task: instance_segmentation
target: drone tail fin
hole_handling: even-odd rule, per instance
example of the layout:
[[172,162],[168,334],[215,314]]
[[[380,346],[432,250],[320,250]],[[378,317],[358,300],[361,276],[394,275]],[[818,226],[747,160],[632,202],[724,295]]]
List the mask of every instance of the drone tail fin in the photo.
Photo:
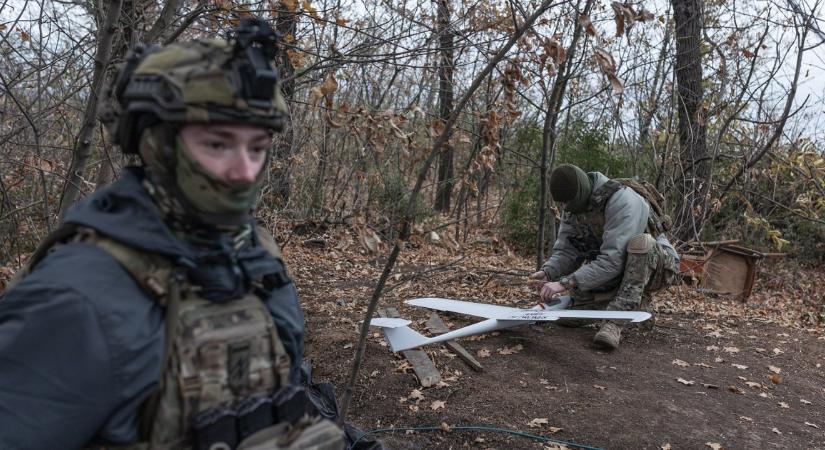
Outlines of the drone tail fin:
[[415,331],[408,326],[411,322],[409,320],[390,318],[375,318],[370,321],[370,325],[381,327],[393,352],[398,352],[421,346],[430,339]]

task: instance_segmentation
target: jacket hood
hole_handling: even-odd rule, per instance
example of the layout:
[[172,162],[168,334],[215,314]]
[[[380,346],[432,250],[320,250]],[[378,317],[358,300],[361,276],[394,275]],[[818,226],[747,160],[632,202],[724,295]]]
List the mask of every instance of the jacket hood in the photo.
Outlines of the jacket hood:
[[177,257],[191,258],[193,254],[192,250],[180,240],[164,222],[161,214],[142,184],[145,175],[142,167],[127,167],[122,170],[119,179],[107,186],[80,200],[66,215],[65,222],[80,225],[94,229],[110,238],[136,249]]

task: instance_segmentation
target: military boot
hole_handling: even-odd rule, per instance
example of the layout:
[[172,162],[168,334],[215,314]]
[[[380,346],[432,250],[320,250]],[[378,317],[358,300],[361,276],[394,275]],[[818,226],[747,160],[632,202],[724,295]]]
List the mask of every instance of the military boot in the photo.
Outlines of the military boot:
[[605,321],[595,336],[593,340],[594,345],[605,350],[614,350],[618,348],[621,337],[621,333],[622,327],[614,322],[610,321]]

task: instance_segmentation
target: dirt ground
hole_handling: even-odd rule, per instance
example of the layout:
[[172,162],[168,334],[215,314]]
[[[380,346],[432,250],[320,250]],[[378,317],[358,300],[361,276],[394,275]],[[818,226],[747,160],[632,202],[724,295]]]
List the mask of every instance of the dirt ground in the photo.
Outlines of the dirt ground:
[[[449,431],[399,431],[377,435],[389,449],[551,449],[565,446],[500,431],[504,429],[567,443],[567,448],[626,448],[825,449],[825,343],[823,267],[806,269],[768,262],[761,265],[756,292],[747,302],[703,295],[690,286],[678,286],[657,294],[653,304],[656,320],[653,330],[626,329],[620,349],[609,354],[590,347],[595,327],[565,328],[550,324],[526,326],[459,341],[485,368],[478,373],[440,345],[426,348],[442,375],[441,385],[423,390],[404,359],[390,352],[377,328],[371,335],[348,420],[364,430],[385,428],[446,427]],[[383,266],[386,249],[369,255],[356,232],[344,228],[290,236],[284,252],[300,292],[306,315],[306,356],[313,361],[315,381],[332,381],[340,400],[351,366],[360,325],[369,298]],[[401,257],[380,305],[394,306],[422,332],[429,311],[404,306],[403,300],[426,295],[530,307],[536,298],[523,284],[534,262],[514,255],[492,234],[478,233],[459,246],[414,238]],[[470,317],[441,314],[452,329],[474,322]],[[460,430],[472,424],[500,430]]]

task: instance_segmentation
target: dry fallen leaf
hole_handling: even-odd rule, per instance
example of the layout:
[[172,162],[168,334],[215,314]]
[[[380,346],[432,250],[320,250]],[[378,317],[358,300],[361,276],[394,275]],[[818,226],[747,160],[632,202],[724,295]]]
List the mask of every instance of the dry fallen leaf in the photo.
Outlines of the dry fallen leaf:
[[705,445],[713,449],[714,450],[719,450],[723,449],[722,445],[717,443],[706,442]]
[[607,387],[599,385],[593,385],[594,388],[601,390],[606,390],[607,388]]
[[749,422],[753,422],[754,420],[753,418],[745,416],[739,416],[739,419]]
[[690,364],[686,362],[679,359],[676,359],[672,361],[672,364],[677,365],[682,367],[686,367],[690,366]]
[[660,450],[672,450],[672,447],[670,443],[666,443],[660,447]]
[[773,432],[776,434],[777,434],[781,435],[782,433],[775,427],[774,427],[770,430]]
[[430,406],[431,410],[435,410],[444,409],[445,407],[445,401],[437,400],[435,402],[434,400]]
[[736,353],[740,352],[740,349],[737,347],[730,346],[732,347],[725,347],[722,349],[726,352],[731,353]]
[[710,384],[703,383],[702,385],[706,388],[711,389],[719,389],[719,387],[718,385]]
[[559,433],[557,432],[563,431],[563,429],[559,427],[556,427],[550,426],[547,431],[552,434]]
[[819,429],[820,427],[817,425],[813,423],[807,422],[807,420],[804,424],[811,427]]
[[478,357],[483,358],[489,357],[491,354],[490,350],[485,348],[483,348],[477,352]]
[[515,354],[523,350],[523,345],[519,344],[513,347],[507,347],[498,349],[498,353],[502,355],[506,355]]
[[789,404],[785,402],[780,402],[778,403],[780,407],[788,409],[789,408]]
[[813,403],[805,399],[800,399],[800,402],[807,405],[811,405],[809,404]]
[[687,386],[690,386],[695,384],[695,381],[683,379],[684,378],[677,378],[677,382],[678,382]]
[[732,366],[737,368],[743,370],[748,368],[748,366],[739,364],[731,364]]
[[781,368],[775,366],[769,365],[768,368],[771,372],[778,374],[781,373]]
[[545,418],[535,418],[526,424],[530,427],[536,428],[540,428],[544,425],[546,425],[549,423],[549,419]]
[[707,346],[706,349],[708,351],[718,351],[719,347],[715,345],[710,345],[712,346]]
[[411,399],[418,400],[416,401],[424,400],[425,397],[421,391],[417,389],[415,389],[409,394],[408,398]]
[[752,388],[758,388],[762,387],[761,383],[749,381],[746,381],[745,384]]
[[773,374],[768,377],[774,384],[780,384],[782,379],[781,376],[780,376],[776,374]]
[[440,425],[440,429],[445,432],[449,432],[451,431],[451,427],[445,422],[442,422]]
[[729,385],[728,388],[729,391],[737,394],[744,395],[745,392],[741,389],[736,386],[732,385]]

